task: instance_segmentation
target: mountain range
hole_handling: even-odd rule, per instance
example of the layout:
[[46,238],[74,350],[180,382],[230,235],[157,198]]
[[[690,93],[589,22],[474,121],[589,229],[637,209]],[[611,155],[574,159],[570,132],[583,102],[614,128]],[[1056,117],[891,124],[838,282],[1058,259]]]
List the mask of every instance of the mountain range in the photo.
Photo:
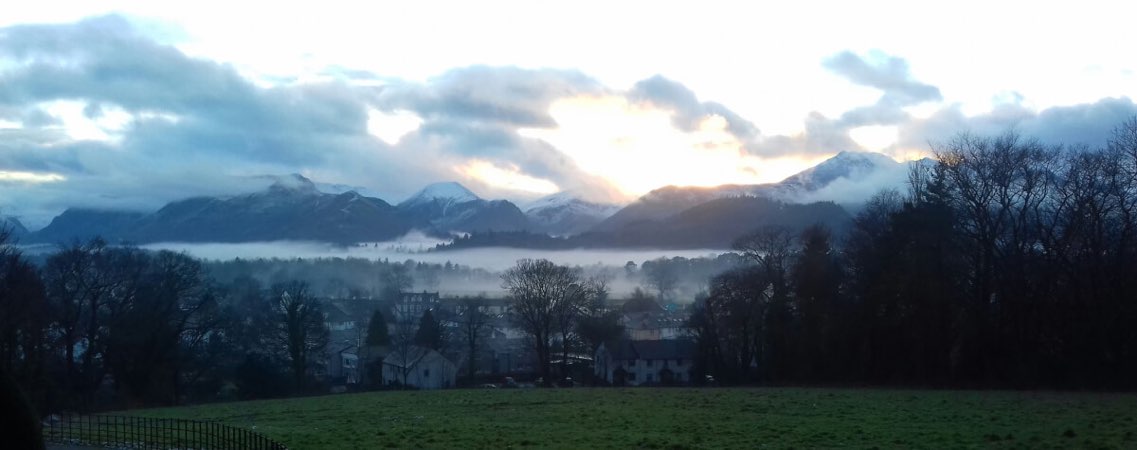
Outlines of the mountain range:
[[54,243],[100,236],[112,242],[239,242],[289,240],[325,241],[345,244],[391,240],[417,229],[436,236],[473,235],[519,236],[548,235],[561,245],[629,247],[640,246],[721,248],[737,236],[763,224],[779,224],[797,228],[819,222],[838,229],[848,222],[849,214],[833,201],[802,201],[838,184],[880,183],[882,178],[900,182],[906,166],[880,154],[844,152],[778,183],[708,187],[662,187],[625,206],[591,202],[569,192],[557,193],[527,204],[524,210],[508,200],[484,200],[457,182],[434,183],[396,205],[343,186],[316,183],[300,175],[272,176],[272,184],[263,191],[228,197],[197,197],[174,201],[154,212],[114,211],[69,208],[40,230],[30,233],[12,218],[4,219],[24,243]]

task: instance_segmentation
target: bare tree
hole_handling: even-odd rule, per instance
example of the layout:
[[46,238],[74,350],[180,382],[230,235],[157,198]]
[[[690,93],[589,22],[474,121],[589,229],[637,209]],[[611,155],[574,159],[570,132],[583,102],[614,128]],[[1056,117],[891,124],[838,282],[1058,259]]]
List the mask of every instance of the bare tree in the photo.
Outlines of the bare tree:
[[657,290],[660,301],[670,298],[671,291],[674,291],[678,282],[678,274],[675,267],[669,259],[665,258],[660,258],[655,260],[645,262],[642,267],[642,273],[648,286]]
[[45,290],[35,266],[11,243],[11,229],[0,224],[0,372],[6,372],[28,389],[37,401],[44,396],[35,394],[44,391],[49,382],[44,379],[48,349],[45,331],[49,320]]
[[278,342],[287,353],[290,361],[295,385],[297,389],[302,389],[309,366],[314,363],[311,354],[320,352],[326,347],[329,337],[329,331],[325,325],[322,311],[319,304],[309,291],[306,283],[297,281],[273,285],[273,296],[276,301],[275,307],[278,329],[276,335]]
[[402,378],[401,382],[405,387],[417,347],[415,343],[418,328],[415,320],[409,316],[404,315],[402,316],[396,315],[398,318],[391,335],[391,353],[395,355],[399,360],[400,365],[395,368],[399,371],[398,375]]
[[482,345],[482,340],[489,331],[489,317],[484,299],[479,297],[469,297],[461,300],[457,309],[460,331],[468,349],[468,377],[472,381],[476,373],[477,361],[477,356]]
[[502,275],[503,287],[509,291],[512,302],[511,309],[511,318],[531,339],[537,357],[540,370],[546,384],[551,384],[551,350],[553,334],[557,331],[559,325],[579,307],[583,292],[578,273],[569,267],[559,266],[547,260],[522,259]]

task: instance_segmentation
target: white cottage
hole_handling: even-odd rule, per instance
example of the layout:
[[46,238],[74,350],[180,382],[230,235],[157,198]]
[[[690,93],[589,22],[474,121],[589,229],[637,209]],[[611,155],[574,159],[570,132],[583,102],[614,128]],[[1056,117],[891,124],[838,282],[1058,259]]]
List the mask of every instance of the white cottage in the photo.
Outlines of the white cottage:
[[595,356],[594,375],[610,384],[634,386],[648,384],[689,384],[695,353],[695,347],[692,341],[685,339],[657,340],[632,340],[627,338],[603,344],[597,349]]
[[440,389],[453,387],[456,383],[457,369],[455,364],[438,352],[428,348],[412,346],[405,352],[397,350],[391,351],[383,361],[383,382],[388,385],[404,385],[422,389]]

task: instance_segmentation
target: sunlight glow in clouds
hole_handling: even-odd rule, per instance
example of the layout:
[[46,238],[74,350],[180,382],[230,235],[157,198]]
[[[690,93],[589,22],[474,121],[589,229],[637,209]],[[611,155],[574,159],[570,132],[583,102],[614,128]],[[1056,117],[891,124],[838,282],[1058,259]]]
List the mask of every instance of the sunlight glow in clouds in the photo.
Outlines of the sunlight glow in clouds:
[[476,159],[456,168],[457,172],[475,179],[497,188],[510,189],[539,194],[549,194],[557,192],[561,189],[551,181],[534,177],[521,173],[517,166],[511,166],[503,168],[484,160]]
[[368,118],[367,127],[369,132],[389,144],[394,145],[406,134],[419,128],[423,121],[420,117],[408,111],[400,111],[393,113],[387,113],[375,109],[368,110]]
[[33,184],[57,182],[66,180],[66,177],[59,174],[51,173],[42,173],[18,171],[6,171],[0,170],[0,182],[12,182]]
[[41,106],[47,113],[59,119],[62,123],[62,128],[73,140],[117,141],[121,135],[121,131],[132,121],[132,115],[118,106],[103,106],[97,115],[89,114],[85,111],[89,106],[86,102],[78,101],[54,101]]
[[722,117],[712,116],[704,119],[697,130],[689,133],[676,129],[671,120],[671,111],[631,104],[624,97],[607,96],[603,97],[579,97],[560,100],[551,105],[550,113],[560,126],[556,129],[521,129],[520,134],[548,142],[570,155],[584,171],[609,180],[625,195],[634,197],[666,185],[699,186],[712,186],[729,183],[744,184],[775,182],[809,166],[812,161],[796,157],[771,159],[753,156],[742,150],[742,144],[726,130],[726,122]]
[[849,136],[860,145],[867,150],[881,152],[896,143],[898,136],[898,127],[894,126],[885,126],[875,125],[873,126],[865,126],[854,128],[849,131]]

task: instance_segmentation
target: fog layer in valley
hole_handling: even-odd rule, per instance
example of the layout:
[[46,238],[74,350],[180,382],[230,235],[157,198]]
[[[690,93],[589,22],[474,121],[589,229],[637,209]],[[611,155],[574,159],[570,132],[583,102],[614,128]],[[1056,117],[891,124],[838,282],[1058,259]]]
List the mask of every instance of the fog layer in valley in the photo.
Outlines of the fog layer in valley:
[[[227,261],[235,259],[284,259],[353,258],[400,263],[410,260],[419,263],[443,265],[447,263],[483,270],[482,275],[458,278],[444,277],[441,282],[429,283],[415,282],[414,289],[438,291],[446,295],[504,295],[498,274],[512,266],[521,258],[547,259],[557,264],[583,267],[585,276],[601,274],[607,279],[611,294],[616,297],[626,296],[639,286],[651,292],[650,282],[635,271],[629,272],[623,267],[630,261],[641,267],[644,262],[664,258],[713,259],[727,251],[709,249],[677,250],[582,249],[578,250],[548,250],[505,248],[482,248],[447,251],[428,251],[441,241],[415,232],[396,241],[362,244],[346,246],[317,242],[282,241],[246,243],[159,243],[142,245],[144,249],[183,252],[200,259],[215,261]],[[674,300],[686,302],[705,287],[705,276],[696,280],[686,274],[677,274]],[[366,280],[357,284],[367,286],[372,283]]]
[[684,257],[688,258],[715,257],[726,250],[699,249],[693,250],[634,250],[620,249],[550,250],[503,248],[484,248],[438,252],[427,252],[428,246],[419,247],[400,243],[380,243],[346,247],[324,243],[279,241],[275,242],[241,243],[159,243],[143,245],[146,249],[185,252],[194,257],[209,260],[218,260],[264,258],[361,258],[375,260],[403,261],[409,259],[418,262],[441,264],[448,262],[491,271],[502,271],[515,264],[517,260],[525,258],[544,258],[561,265],[578,266],[603,265],[621,267],[629,260],[637,263],[662,257]]

